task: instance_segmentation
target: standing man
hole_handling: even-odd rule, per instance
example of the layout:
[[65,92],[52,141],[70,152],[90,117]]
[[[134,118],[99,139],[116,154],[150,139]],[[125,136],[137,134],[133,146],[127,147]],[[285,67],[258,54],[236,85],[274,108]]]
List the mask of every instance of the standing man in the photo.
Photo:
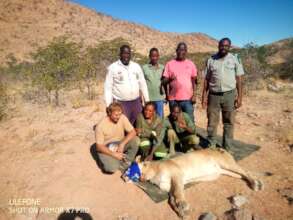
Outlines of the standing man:
[[139,140],[136,135],[136,131],[130,123],[128,119],[122,114],[122,108],[121,104],[117,103],[111,103],[107,109],[107,116],[101,120],[99,124],[96,126],[95,130],[96,146],[99,158],[102,164],[102,168],[104,172],[110,173],[114,173],[117,169],[122,168],[127,168],[126,166],[134,159],[138,150]]
[[210,147],[216,147],[215,137],[217,133],[217,128],[219,121],[219,113],[222,112],[222,119],[224,127],[222,147],[229,151],[231,144],[231,139],[233,139],[233,134],[235,110],[242,106],[242,76],[244,72],[242,65],[239,58],[229,52],[231,45],[231,40],[228,38],[224,38],[219,41],[218,49],[218,53],[212,56],[208,59],[205,71],[205,77],[202,98],[202,104],[203,108],[207,107],[208,124],[207,129]]
[[177,103],[182,109],[185,112],[189,115],[194,123],[194,110],[193,106],[196,102],[196,89],[197,71],[196,67],[190,59],[186,59],[187,49],[187,45],[183,42],[178,44],[176,51],[176,59],[171,60],[166,64],[164,72],[162,82],[165,88],[166,93],[169,104],[170,110],[173,105]]
[[109,66],[104,86],[104,94],[105,98],[106,106],[108,106],[113,102],[118,102],[122,105],[124,113],[133,126],[138,114],[142,111],[142,98],[140,95],[140,91],[143,96],[145,102],[149,101],[149,97],[146,82],[141,67],[136,63],[130,60],[131,58],[131,50],[128,45],[124,45],[120,47],[120,59]]
[[151,48],[149,54],[150,61],[149,64],[147,64],[143,65],[142,69],[143,69],[145,79],[147,84],[150,101],[152,101],[155,105],[156,109],[156,113],[161,117],[159,118],[163,118],[164,113],[163,109],[164,105],[164,99],[165,99],[161,85],[161,78],[164,68],[164,66],[158,63],[159,59],[159,52],[157,48]]

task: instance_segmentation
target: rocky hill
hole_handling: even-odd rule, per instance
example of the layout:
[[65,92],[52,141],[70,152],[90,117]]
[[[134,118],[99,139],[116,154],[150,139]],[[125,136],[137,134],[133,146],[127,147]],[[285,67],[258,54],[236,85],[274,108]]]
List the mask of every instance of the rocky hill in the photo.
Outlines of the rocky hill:
[[200,33],[179,34],[162,32],[143,25],[116,19],[81,6],[77,4],[61,0],[2,0],[0,3],[0,42],[1,46],[0,53],[0,64],[6,61],[5,57],[9,54],[13,54],[17,59],[22,60],[29,59],[29,54],[39,46],[44,46],[56,36],[66,35],[71,39],[77,42],[83,42],[85,46],[92,45],[105,40],[110,40],[119,37],[123,38],[132,44],[137,52],[146,55],[149,49],[154,46],[158,47],[163,54],[172,54],[176,45],[179,41],[184,41],[188,44],[190,52],[206,52],[216,50],[218,44],[216,40],[204,34]]

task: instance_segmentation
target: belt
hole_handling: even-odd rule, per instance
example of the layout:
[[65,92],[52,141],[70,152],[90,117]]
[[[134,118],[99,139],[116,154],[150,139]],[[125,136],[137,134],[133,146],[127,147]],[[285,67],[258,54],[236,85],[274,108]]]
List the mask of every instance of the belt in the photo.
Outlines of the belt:
[[214,92],[210,91],[209,94],[219,96],[223,96],[224,94],[228,94],[233,92],[236,90],[234,89],[229,91],[223,92]]

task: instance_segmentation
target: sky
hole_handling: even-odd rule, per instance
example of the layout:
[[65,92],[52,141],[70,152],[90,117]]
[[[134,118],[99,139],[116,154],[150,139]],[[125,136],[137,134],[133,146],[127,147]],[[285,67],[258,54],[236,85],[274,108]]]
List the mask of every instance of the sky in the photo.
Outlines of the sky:
[[261,45],[270,43],[285,38],[293,37],[293,0],[224,0],[220,1],[214,0],[205,1],[191,0],[182,1],[174,0],[126,0],[122,1],[116,0],[73,0],[71,1],[116,18],[142,24],[161,31],[168,32],[186,33],[195,32],[201,32],[219,40],[224,37],[229,37],[234,45],[241,46],[251,42]]

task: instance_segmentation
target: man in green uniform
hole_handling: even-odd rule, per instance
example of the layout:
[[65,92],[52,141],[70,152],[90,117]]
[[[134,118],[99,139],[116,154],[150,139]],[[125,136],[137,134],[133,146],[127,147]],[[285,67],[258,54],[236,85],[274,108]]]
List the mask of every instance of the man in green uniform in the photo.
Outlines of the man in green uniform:
[[146,103],[142,113],[139,114],[136,121],[136,126],[135,130],[140,139],[139,152],[141,153],[144,160],[152,160],[154,156],[157,158],[162,158],[167,156],[167,150],[163,142],[164,134],[162,131],[162,121],[160,117],[156,114],[155,107],[155,103],[151,102]]
[[180,147],[180,151],[185,152],[186,152],[192,148],[195,149],[197,148],[199,143],[199,139],[196,134],[196,130],[193,121],[187,113],[183,112],[181,108],[178,104],[174,104],[171,108],[171,112],[169,116],[165,118],[163,127],[164,127],[163,133],[167,133],[167,139],[170,149],[170,155],[176,154],[175,153],[175,147],[176,145]]
[[219,121],[219,113],[222,112],[222,121],[224,126],[222,147],[229,151],[231,144],[231,139],[233,139],[233,131],[234,125],[235,109],[241,107],[242,103],[242,76],[244,72],[242,65],[239,58],[229,52],[231,45],[231,40],[228,38],[224,38],[219,41],[218,49],[218,53],[210,57],[207,62],[205,72],[205,77],[202,98],[202,105],[204,109],[207,105],[208,126],[207,124],[208,140],[211,147],[216,147],[215,137],[217,133],[217,128]]
[[163,89],[161,85],[161,81],[162,73],[164,69],[163,65],[158,63],[159,59],[159,52],[157,48],[151,48],[149,54],[150,61],[149,64],[146,64],[142,66],[143,71],[147,86],[149,95],[149,99],[155,104],[156,109],[156,113],[162,118],[163,118],[164,113],[163,109],[165,96],[164,97]]

